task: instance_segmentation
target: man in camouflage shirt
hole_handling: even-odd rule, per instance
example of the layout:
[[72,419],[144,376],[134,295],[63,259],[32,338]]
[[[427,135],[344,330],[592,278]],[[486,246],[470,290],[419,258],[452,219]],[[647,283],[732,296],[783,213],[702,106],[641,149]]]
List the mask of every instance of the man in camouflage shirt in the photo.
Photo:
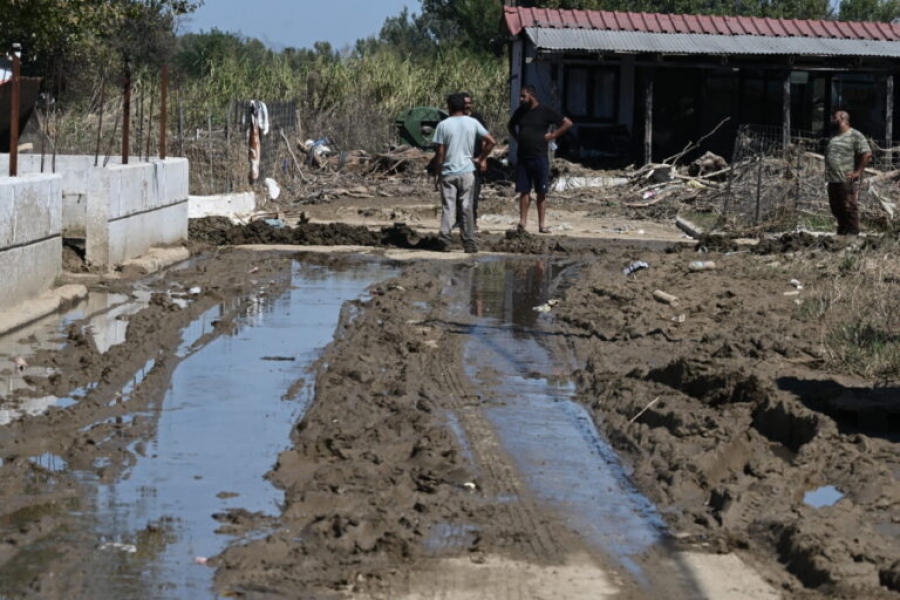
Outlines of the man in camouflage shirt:
[[829,204],[832,212],[837,221],[837,235],[859,235],[858,186],[862,174],[872,156],[871,147],[863,134],[850,126],[849,113],[839,110],[833,114],[831,122],[837,132],[828,143],[825,156],[825,166],[828,189]]

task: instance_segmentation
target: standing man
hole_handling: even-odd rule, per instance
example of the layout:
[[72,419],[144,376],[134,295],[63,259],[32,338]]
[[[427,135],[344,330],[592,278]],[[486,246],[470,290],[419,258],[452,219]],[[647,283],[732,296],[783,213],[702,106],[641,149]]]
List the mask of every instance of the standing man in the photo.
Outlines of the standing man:
[[[478,208],[483,178],[483,174],[487,169],[487,160],[481,163],[481,169],[476,169],[475,174],[472,196],[472,209],[475,232],[478,228],[477,222],[478,220]],[[479,113],[474,111],[472,96],[469,92],[464,92],[464,97],[465,105],[464,114],[477,120],[480,124],[486,128],[486,125],[483,116]],[[475,145],[474,152],[476,156],[481,153],[482,139],[477,137]]]
[[[447,98],[449,117],[438,123],[433,140],[436,146],[435,166],[442,199],[442,212],[439,238],[445,250],[449,249],[451,229],[457,220],[457,207],[461,208],[463,214],[460,219],[465,253],[476,253],[477,249],[474,234],[474,222],[472,210],[472,194],[476,169],[480,170],[496,141],[482,124],[465,114],[465,93],[453,93]],[[476,156],[474,152],[477,137],[482,137],[481,152]]]
[[[549,167],[548,144],[566,133],[572,125],[572,121],[551,108],[539,103],[534,86],[526,85],[521,90],[519,98],[520,105],[513,114],[508,124],[508,132],[517,142],[516,190],[520,195],[520,221],[517,229],[521,232],[525,231],[530,203],[530,195],[532,188],[536,191],[539,233],[550,233],[550,228],[545,226],[546,204],[546,195],[549,189]],[[551,132],[551,126],[556,127]]]
[[838,110],[832,116],[831,123],[836,132],[829,142],[825,153],[825,168],[830,209],[837,221],[837,235],[859,235],[858,189],[861,177],[872,156],[871,147],[863,134],[851,127],[849,115],[846,111]]

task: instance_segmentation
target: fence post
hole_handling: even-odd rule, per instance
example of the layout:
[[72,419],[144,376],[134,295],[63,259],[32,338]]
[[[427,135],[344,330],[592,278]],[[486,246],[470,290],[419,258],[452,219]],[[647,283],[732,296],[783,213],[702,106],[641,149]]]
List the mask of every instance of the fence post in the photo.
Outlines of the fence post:
[[887,148],[885,152],[885,159],[888,166],[884,169],[887,170],[893,169],[893,120],[894,116],[893,112],[894,104],[894,79],[892,74],[887,76],[886,87],[886,126],[885,135]]
[[166,143],[167,141],[167,108],[168,86],[168,65],[164,63],[161,68],[160,105],[160,124],[158,152],[160,160],[165,160],[167,151]]
[[761,193],[763,169],[763,162],[764,156],[761,152],[757,158],[758,162],[757,177],[756,202],[756,210],[754,222],[754,225],[758,225],[760,220],[761,200]]
[[11,50],[12,64],[12,77],[10,125],[9,142],[10,142],[9,161],[9,176],[13,177],[17,176],[17,167],[19,134],[20,102],[20,67],[21,47],[19,43],[14,43]]
[[123,95],[123,114],[122,119],[123,123],[122,144],[122,164],[127,166],[129,157],[130,116],[131,92],[131,69],[130,64],[126,59],[125,66],[125,77]]

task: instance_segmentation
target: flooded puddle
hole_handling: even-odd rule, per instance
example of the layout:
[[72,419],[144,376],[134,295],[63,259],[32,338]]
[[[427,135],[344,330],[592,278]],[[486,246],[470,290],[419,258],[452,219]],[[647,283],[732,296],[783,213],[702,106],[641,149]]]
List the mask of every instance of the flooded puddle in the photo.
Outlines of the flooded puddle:
[[804,494],[804,503],[814,508],[821,508],[835,505],[845,495],[832,485],[830,485],[820,487],[815,490],[809,491]]
[[636,559],[663,537],[664,523],[652,504],[633,489],[614,452],[598,434],[588,410],[573,400],[576,385],[568,378],[574,367],[552,353],[543,344],[538,319],[551,319],[555,299],[551,286],[577,274],[565,272],[565,264],[533,261],[481,261],[472,269],[468,310],[477,319],[466,347],[466,360],[469,378],[498,391],[486,413],[505,448],[513,458],[532,494],[556,511],[572,529],[580,532],[586,542],[617,560],[641,581],[642,575]]
[[[343,303],[363,296],[367,287],[394,274],[393,268],[371,262],[359,262],[342,271],[296,263],[282,275],[290,280],[287,292],[273,297],[261,293],[235,321],[235,330],[218,337],[207,336],[223,309],[212,309],[185,329],[178,355],[184,358],[174,369],[164,397],[140,403],[141,408],[115,420],[114,428],[143,426],[151,432],[135,436],[125,454],[136,457],[123,476],[110,483],[96,474],[101,465],[83,471],[50,454],[30,458],[49,471],[65,472],[93,491],[92,506],[78,514],[81,531],[72,534],[94,539],[96,551],[85,557],[81,568],[95,576],[84,585],[81,597],[103,600],[127,598],[214,598],[211,568],[204,566],[205,560],[237,539],[214,532],[220,525],[212,516],[235,508],[277,516],[283,495],[263,478],[289,443],[290,430],[307,408],[314,393],[310,367],[333,337]],[[125,336],[115,323],[126,305],[117,303],[112,310],[101,310],[110,326],[92,325],[107,345]],[[151,360],[117,396],[117,401],[127,404],[153,366]],[[41,551],[29,555],[30,568],[40,569]],[[79,314],[68,314],[63,321],[90,317],[82,308]],[[96,443],[114,442],[115,433]],[[105,298],[98,303],[118,302],[120,298]]]

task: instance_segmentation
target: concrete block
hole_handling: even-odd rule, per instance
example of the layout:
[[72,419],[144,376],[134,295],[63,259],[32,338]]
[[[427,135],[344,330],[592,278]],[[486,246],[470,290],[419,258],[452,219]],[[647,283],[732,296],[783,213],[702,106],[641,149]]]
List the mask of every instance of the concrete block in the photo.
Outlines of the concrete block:
[[61,228],[61,212],[60,177],[53,175],[25,175],[17,177],[0,179],[0,250],[7,246],[27,244],[34,240],[60,234]]
[[236,215],[253,213],[256,209],[256,198],[254,193],[248,192],[207,196],[189,196],[189,218],[201,218],[211,216],[223,216],[231,218]]
[[4,277],[4,285],[0,287],[0,308],[5,310],[40,294],[51,288],[61,272],[62,238],[57,236],[48,240],[25,246],[16,247],[0,252],[0,271]]

